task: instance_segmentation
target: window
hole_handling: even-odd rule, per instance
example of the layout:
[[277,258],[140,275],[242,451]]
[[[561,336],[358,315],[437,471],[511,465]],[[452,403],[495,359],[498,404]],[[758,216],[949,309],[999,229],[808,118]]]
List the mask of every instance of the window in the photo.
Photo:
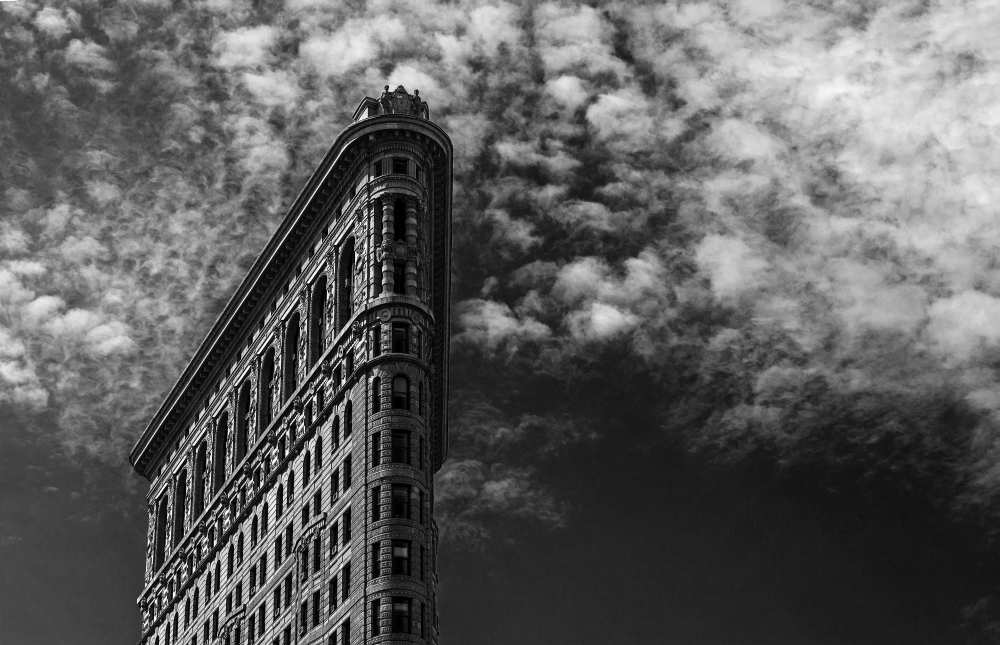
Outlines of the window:
[[283,539],[281,533],[275,538],[274,551],[275,551],[274,558],[274,568],[276,572],[279,569],[283,551],[282,545]]
[[419,523],[422,525],[424,522],[424,490],[418,490],[418,501]]
[[226,597],[226,603],[225,601],[226,611],[227,616],[232,612],[232,592],[229,592]]
[[392,598],[392,629],[393,633],[400,633],[407,634],[411,633],[411,599],[406,597],[399,597],[397,596]]
[[326,326],[327,280],[325,275],[321,275],[313,286],[310,310],[309,340],[310,348],[310,364],[314,364],[323,354],[325,344]]
[[312,622],[311,626],[314,627],[318,626],[320,618],[320,591],[314,591],[312,595]]
[[258,618],[257,622],[258,626],[258,635],[262,637],[264,632],[265,626],[265,622],[266,600],[261,603],[261,604],[258,608]]
[[313,498],[313,515],[315,516],[320,514],[321,504],[321,490],[317,489],[314,493]]
[[371,560],[371,574],[372,578],[376,578],[380,576],[381,572],[380,561],[380,550],[381,541],[375,541],[371,546],[371,550],[370,554]]
[[244,550],[245,542],[243,533],[239,533],[237,540],[237,564],[241,565],[243,561],[244,554]]
[[289,507],[293,504],[294,497],[295,479],[295,475],[294,471],[290,472],[287,480],[286,495],[286,502]]
[[380,599],[377,598],[370,601],[370,617],[372,636],[376,636],[380,634]]
[[348,400],[345,406],[344,427],[344,440],[352,434],[353,414],[353,408],[352,401]]
[[258,570],[259,574],[259,583],[262,588],[265,584],[266,574],[266,560],[267,554],[265,551],[261,556],[259,562]]
[[425,550],[425,546],[421,545],[419,553],[420,553],[419,568],[419,576],[420,580],[424,580],[425,556],[426,558]]
[[395,518],[408,519],[411,517],[410,508],[411,486],[406,484],[391,484],[391,517]]
[[406,323],[393,323],[391,329],[391,351],[395,353],[409,353],[410,349],[409,336],[409,325]]
[[418,384],[418,414],[423,417],[425,413],[425,407],[424,384],[422,380]]
[[392,170],[393,174],[401,174],[405,175],[408,174],[408,161],[406,158],[398,157],[394,157],[392,160]]
[[283,513],[284,507],[284,488],[282,484],[278,484],[276,491],[276,517],[280,517]]
[[251,566],[248,580],[249,592],[251,596],[255,593],[256,589],[257,577],[257,571],[256,564]]
[[[383,290],[383,270],[381,261],[377,261],[372,264],[373,274],[373,282],[372,286],[373,296],[378,296],[382,294]],[[375,244],[377,245],[381,244],[381,234],[379,234],[379,241]]]
[[339,498],[340,488],[340,469],[336,468],[331,475],[331,504]]
[[371,406],[374,413],[380,412],[381,408],[381,379],[378,377],[374,377],[371,382]]
[[258,516],[254,515],[252,519],[251,526],[251,547],[256,546],[258,539],[259,523]]
[[392,409],[410,410],[409,378],[401,374],[394,377],[392,383]]
[[381,519],[381,486],[376,486],[371,489],[371,515],[373,523]]
[[292,524],[288,524],[285,529],[285,556],[287,557],[291,555],[293,544],[293,529]]
[[379,323],[375,323],[370,330],[371,338],[372,356],[377,358],[381,353],[381,326]]
[[375,247],[381,246],[383,240],[382,223],[382,209],[380,200],[377,200],[372,208],[371,219],[371,225],[373,233]]
[[301,509],[301,523],[304,528],[307,525],[309,520],[309,506],[308,502],[303,505]]
[[392,540],[392,575],[411,575],[410,557],[411,542],[406,540]]
[[262,507],[261,518],[262,534],[265,534],[268,530],[268,521],[269,513],[268,504],[265,500]]
[[227,469],[226,458],[226,450],[228,439],[228,415],[224,412],[217,421],[215,433],[215,440],[213,448],[214,456],[214,465],[213,492],[218,493],[224,483]]
[[395,463],[403,463],[408,464],[411,462],[410,455],[410,443],[411,431],[402,429],[393,429],[391,435],[391,461]]
[[404,261],[395,261],[393,264],[393,293],[404,295],[406,294],[406,277],[405,273],[406,265]]
[[247,452],[249,441],[250,411],[250,398],[251,394],[250,387],[250,381],[247,380],[241,385],[237,404],[237,416],[236,420],[237,428],[235,452],[235,463],[240,463],[244,458]]
[[425,454],[425,439],[421,436],[419,439],[418,467],[422,469],[424,468]]
[[352,300],[353,294],[352,290],[355,253],[354,237],[347,239],[342,246],[338,265],[337,280],[337,298],[338,312],[337,324],[340,329],[348,323],[352,313]]
[[351,539],[351,509],[349,508],[344,511],[342,516],[343,532],[343,544],[345,545],[349,543]]
[[321,565],[321,538],[319,533],[313,539],[312,567],[314,573],[319,572]]
[[291,574],[287,574],[283,582],[284,607],[286,608],[291,605],[292,589],[292,578]]
[[381,432],[375,432],[372,434],[371,457],[372,466],[377,468],[381,463]]
[[248,620],[247,632],[248,642],[251,644],[255,642],[256,632],[256,623],[255,616],[251,614]]
[[395,201],[393,212],[393,224],[394,240],[398,242],[402,242],[406,240],[406,215],[407,205],[404,199],[400,198]]
[[323,445],[322,436],[318,436],[316,440],[315,447],[315,465],[317,472],[322,468],[323,452]]
[[328,599],[329,611],[332,613],[337,607],[337,601],[338,579],[336,574],[334,574],[329,581],[328,586]]
[[158,569],[164,563],[166,548],[167,518],[168,504],[167,495],[165,492],[161,497],[158,504],[156,520],[156,531],[154,543],[154,569]]
[[205,477],[207,466],[207,442],[202,442],[199,446],[196,454],[194,476],[193,516],[196,518],[201,514],[204,508],[206,482]]
[[337,552],[339,544],[339,529],[337,520],[333,522],[329,530],[330,548],[331,554]]
[[299,635],[303,635],[307,630],[308,608],[308,601],[304,601],[300,603],[298,626],[298,631]]
[[308,486],[311,478],[311,453],[308,451],[306,451],[303,458],[303,486]]
[[270,347],[266,352],[262,363],[258,396],[259,428],[261,431],[269,426],[273,416],[273,412],[275,383],[275,371],[274,367],[275,359],[274,347]]
[[376,160],[373,165],[373,177],[379,177],[384,174],[383,165],[383,160]]
[[273,618],[276,619],[278,618],[280,612],[281,590],[280,585],[276,585],[273,590],[272,609]]
[[350,645],[350,619],[348,616],[345,620],[341,627],[341,645]]
[[344,460],[343,464],[344,474],[344,485],[345,493],[351,485],[352,479],[352,456],[348,455]]
[[342,590],[341,598],[344,602],[349,598],[350,590],[351,564],[349,561],[341,570]]

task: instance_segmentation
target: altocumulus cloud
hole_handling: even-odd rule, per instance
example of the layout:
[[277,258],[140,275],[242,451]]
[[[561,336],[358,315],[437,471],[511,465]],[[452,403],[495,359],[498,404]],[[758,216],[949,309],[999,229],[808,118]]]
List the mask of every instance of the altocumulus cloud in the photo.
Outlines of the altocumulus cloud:
[[[74,2],[58,9],[27,0],[1,4],[6,55],[0,63],[3,207],[0,230],[0,401],[27,414],[55,418],[58,426],[27,424],[37,436],[104,463],[120,463],[132,439],[274,227],[296,189],[348,118],[361,92],[399,83],[420,90],[456,143],[456,372],[490,377],[463,379],[455,394],[455,459],[442,471],[442,512],[460,536],[489,536],[491,515],[525,514],[552,526],[566,521],[566,511],[539,472],[544,460],[576,443],[596,440],[601,419],[574,413],[573,388],[561,389],[558,409],[546,409],[514,384],[568,373],[619,380],[642,373],[664,419],[635,435],[666,432],[725,461],[746,458],[914,491],[948,513],[981,515],[992,532],[991,505],[1000,490],[1000,398],[994,369],[1000,338],[991,326],[1000,303],[998,199],[1000,67],[1000,11],[988,0],[930,6],[920,2],[607,2],[584,6],[565,2],[378,2],[362,7],[298,0],[262,10],[238,1],[212,0],[177,11],[150,2],[95,9]],[[593,365],[609,352],[619,357],[610,373]],[[474,436],[492,437],[488,451]]]

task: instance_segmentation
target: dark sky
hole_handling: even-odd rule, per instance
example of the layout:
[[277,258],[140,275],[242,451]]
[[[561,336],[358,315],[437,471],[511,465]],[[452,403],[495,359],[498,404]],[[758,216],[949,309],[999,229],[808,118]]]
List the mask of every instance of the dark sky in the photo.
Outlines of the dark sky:
[[80,0],[57,4],[0,2],[0,562],[0,643],[126,643],[134,640],[145,527],[144,485],[126,466],[127,451],[360,99],[390,84],[418,90],[455,144],[452,454],[438,476],[443,631],[448,643],[698,644],[999,643],[996,541],[1000,487],[1000,339],[999,200],[1000,11],[988,0],[938,4],[916,1],[425,2]]

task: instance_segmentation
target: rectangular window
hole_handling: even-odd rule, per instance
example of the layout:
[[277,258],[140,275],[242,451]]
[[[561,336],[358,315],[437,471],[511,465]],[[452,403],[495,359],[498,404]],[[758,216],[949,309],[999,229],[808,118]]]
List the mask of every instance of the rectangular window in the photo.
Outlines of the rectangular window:
[[329,530],[329,538],[330,548],[331,554],[338,552],[339,540],[339,535],[338,522],[334,521],[331,526]]
[[381,573],[380,568],[380,542],[376,541],[371,546],[371,574],[372,578],[376,578],[380,576]]
[[410,441],[411,433],[409,430],[397,429],[393,429],[391,435],[391,461],[394,463],[401,463],[410,464]]
[[393,323],[391,329],[391,342],[392,352],[397,353],[409,353],[410,349],[409,336],[409,325],[406,323]]
[[339,467],[333,471],[331,478],[331,504],[339,498],[340,492],[340,472]]
[[392,633],[411,634],[411,599],[406,597],[397,597],[392,597]]
[[317,532],[316,536],[313,539],[313,562],[312,564],[314,573],[319,571],[321,566],[321,534]]
[[397,294],[406,295],[406,264],[402,261],[395,261],[393,269],[393,292]]
[[272,608],[273,612],[273,618],[276,619],[278,618],[281,604],[281,590],[280,585],[276,585],[273,590]]
[[267,555],[265,551],[261,556],[258,569],[259,573],[259,585],[263,588],[265,584],[266,566],[266,559]]
[[293,528],[291,524],[288,524],[285,529],[285,557],[290,556],[292,551],[293,545]]
[[307,631],[308,609],[308,601],[302,601],[299,610],[298,630],[299,636],[303,635]]
[[372,636],[376,636],[380,634],[380,600],[377,598],[370,601],[370,617]]
[[371,489],[371,517],[373,522],[379,521],[381,518],[381,486],[376,486]]
[[350,619],[348,616],[345,620],[341,627],[341,645],[350,645],[351,631],[351,626]]
[[410,507],[411,486],[406,484],[391,484],[391,517],[402,519],[411,519]]
[[372,434],[371,455],[372,466],[375,467],[379,466],[381,462],[381,432],[375,432]]
[[249,592],[252,596],[255,591],[256,589],[257,576],[257,572],[256,565],[252,565],[250,571],[248,580]]
[[424,574],[425,560],[425,546],[421,544],[419,554],[420,552],[419,569],[419,576],[420,580],[424,580],[425,572]]
[[278,570],[280,563],[282,559],[283,550],[282,545],[282,536],[279,534],[275,539],[274,569]]
[[411,571],[410,562],[410,556],[411,542],[407,540],[392,540],[392,575],[410,575]]
[[268,509],[268,505],[265,501],[262,508],[261,519],[261,530],[262,534],[266,534],[268,530],[269,514]]
[[373,165],[373,177],[379,177],[384,174],[383,167],[383,160],[376,160]]
[[371,329],[371,340],[372,354],[375,358],[381,354],[381,326],[379,323],[375,323]]
[[418,468],[422,469],[424,468],[425,454],[425,441],[424,437],[419,437],[419,443]]
[[247,629],[248,643],[252,645],[255,641],[256,633],[256,617],[251,614],[248,619]]
[[320,592],[315,590],[312,595],[312,627],[318,626],[320,618],[320,609],[321,607]]
[[408,174],[408,161],[406,158],[394,157],[392,160],[392,164],[393,174],[400,174],[404,175]]
[[309,518],[309,504],[310,503],[306,502],[301,509],[301,524],[304,528],[308,524]]
[[344,511],[342,516],[343,532],[343,544],[345,545],[349,543],[351,539],[351,509],[349,508]]
[[321,492],[318,488],[313,497],[313,516],[319,515],[321,507]]
[[283,583],[284,607],[286,608],[291,605],[292,587],[292,578],[290,573],[285,578]]
[[335,573],[331,579],[330,579],[328,587],[328,596],[329,611],[332,613],[337,607],[338,578]]
[[348,455],[344,460],[343,464],[344,474],[344,482],[343,484],[345,492],[348,490],[351,485],[352,479],[352,456]]
[[418,490],[418,510],[419,516],[418,520],[421,525],[425,524],[424,523],[424,494],[423,490]]
[[258,608],[257,616],[258,632],[258,636],[262,637],[265,629],[265,621],[266,603],[265,599]]
[[347,562],[341,571],[342,589],[341,599],[346,602],[349,597],[350,591],[351,563]]

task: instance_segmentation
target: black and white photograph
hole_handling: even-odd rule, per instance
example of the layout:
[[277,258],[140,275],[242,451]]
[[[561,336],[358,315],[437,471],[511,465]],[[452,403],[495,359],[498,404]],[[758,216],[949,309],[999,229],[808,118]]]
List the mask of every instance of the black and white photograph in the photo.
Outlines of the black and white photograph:
[[1000,645],[1000,0],[0,0],[0,645]]

